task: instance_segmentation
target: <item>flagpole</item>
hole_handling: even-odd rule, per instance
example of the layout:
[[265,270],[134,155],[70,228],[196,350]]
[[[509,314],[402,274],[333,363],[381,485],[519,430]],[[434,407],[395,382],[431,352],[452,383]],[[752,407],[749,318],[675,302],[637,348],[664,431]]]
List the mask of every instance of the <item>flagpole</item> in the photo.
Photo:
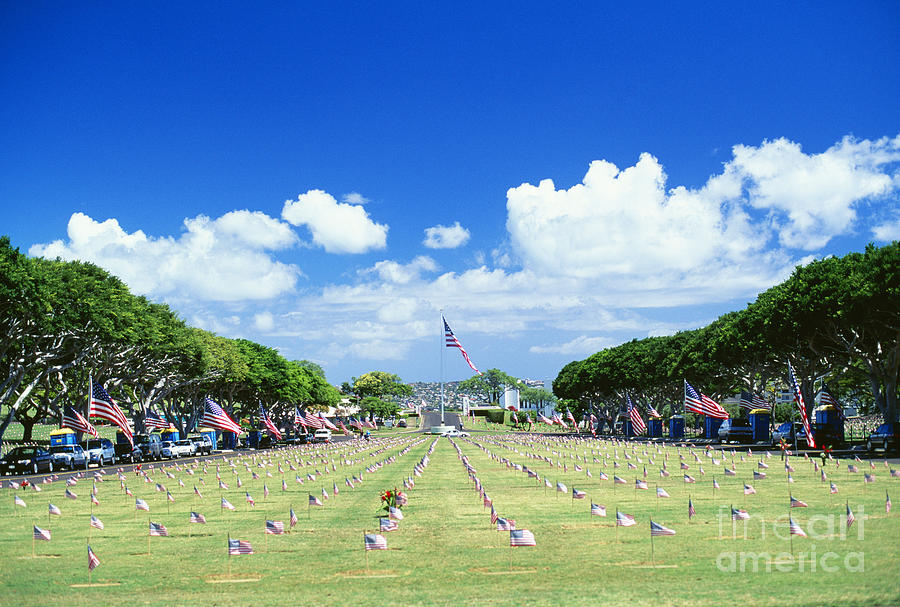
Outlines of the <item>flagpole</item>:
[[444,359],[443,354],[445,343],[445,334],[444,325],[445,321],[443,315],[443,310],[441,307],[440,312],[441,317],[440,338],[440,396],[441,418],[441,426],[444,426],[445,422],[444,411]]
[[652,518],[650,518],[651,530],[651,535],[650,533],[651,541],[651,564],[653,567],[654,563],[654,543],[652,529]]

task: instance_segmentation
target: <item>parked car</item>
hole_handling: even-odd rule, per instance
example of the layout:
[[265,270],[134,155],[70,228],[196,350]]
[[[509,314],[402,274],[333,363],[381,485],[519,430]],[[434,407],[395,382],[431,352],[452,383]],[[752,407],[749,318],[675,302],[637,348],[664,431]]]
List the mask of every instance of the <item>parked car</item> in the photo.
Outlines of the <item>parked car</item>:
[[90,464],[96,464],[102,467],[108,464],[114,464],[116,460],[115,448],[113,444],[109,439],[102,438],[100,439],[90,439],[85,442],[84,449]]
[[179,451],[179,455],[182,457],[188,457],[192,456],[196,454],[196,446],[191,440],[187,439],[182,439],[175,442],[175,446]]
[[462,431],[455,429],[451,429],[442,433],[441,436],[450,437],[468,437],[470,433]]
[[50,447],[50,452],[53,464],[56,469],[67,469],[72,470],[76,468],[85,468],[87,457],[84,450],[81,445],[56,445]]
[[867,438],[867,449],[870,451],[887,451],[900,449],[900,423],[883,423]]
[[731,418],[723,421],[718,430],[718,436],[720,441],[724,443],[730,442],[749,443],[753,442],[753,434],[749,419],[743,418]]
[[115,447],[117,460],[119,462],[124,462],[135,463],[143,461],[143,452],[138,444],[132,445],[126,442],[124,443],[116,443]]
[[212,451],[212,443],[209,437],[205,435],[188,437],[193,443],[195,448],[194,450],[194,454],[210,454]]
[[38,474],[42,471],[52,472],[54,468],[51,454],[46,450],[40,447],[21,446],[13,449],[6,454],[0,461],[0,473],[4,474],[29,473]]
[[313,442],[318,443],[330,443],[332,438],[332,434],[331,430],[324,428],[316,430],[313,438]]
[[179,458],[181,451],[180,447],[176,446],[175,442],[171,441],[163,441],[161,445],[161,456],[164,458],[170,459]]
[[134,444],[140,447],[143,460],[157,460],[161,459],[162,441],[158,434],[134,435]]
[[784,422],[775,429],[772,434],[773,444],[777,446],[783,440],[793,448],[794,443],[794,438],[796,434],[798,448],[804,448],[808,447],[805,430],[801,422]]
[[400,428],[407,428],[407,424],[406,420],[402,419],[398,421],[397,426]]

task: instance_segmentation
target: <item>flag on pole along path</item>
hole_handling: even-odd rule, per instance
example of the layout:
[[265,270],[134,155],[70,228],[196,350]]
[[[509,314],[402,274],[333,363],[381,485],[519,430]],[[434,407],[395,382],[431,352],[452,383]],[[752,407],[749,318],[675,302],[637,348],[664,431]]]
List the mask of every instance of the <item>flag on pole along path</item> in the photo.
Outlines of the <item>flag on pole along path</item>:
[[685,379],[684,382],[684,409],[697,413],[711,417],[721,419],[728,419],[729,415],[726,410],[710,398],[694,389]]
[[282,521],[275,521],[265,520],[265,533],[270,534],[277,535],[284,534],[284,525]]
[[207,396],[204,401],[204,410],[201,418],[200,425],[206,427],[240,434],[242,431],[241,427],[214,401]]
[[445,336],[445,345],[449,348],[458,348],[461,354],[471,369],[479,375],[483,374],[475,367],[466,351],[463,347],[450,328],[446,320],[442,317],[442,321],[444,326]]
[[647,404],[648,411],[648,415],[652,417],[658,418],[662,417],[660,413],[651,405]]
[[189,522],[199,524],[206,524],[206,520],[204,515],[193,511],[190,512]]
[[95,427],[79,412],[69,405],[65,406],[61,426],[65,427],[97,437],[99,434]]
[[398,523],[388,518],[383,517],[379,519],[380,532],[388,532],[397,530],[399,527]]
[[399,507],[389,506],[389,517],[395,520],[403,520],[403,516],[402,512]]
[[34,525],[33,528],[33,536],[35,540],[51,541],[51,531],[39,528],[38,526]]
[[364,534],[364,544],[365,550],[387,550],[387,542],[385,537],[379,534]]
[[159,523],[149,522],[149,536],[168,536],[168,532],[165,526]]
[[253,550],[250,542],[242,540],[228,538],[228,551],[229,555],[253,554]]
[[525,529],[510,529],[510,547],[521,547],[536,546],[536,542],[533,533]]
[[566,417],[574,427],[576,425],[576,421],[573,415],[569,409],[567,407],[566,413]]
[[744,510],[732,508],[732,520],[749,520],[750,516],[748,512]]
[[616,510],[616,526],[631,526],[636,524],[635,520],[633,516]]
[[597,516],[606,517],[606,507],[598,504],[592,503],[590,513],[593,516]]
[[657,487],[656,494],[657,492],[657,497],[662,498],[670,498],[670,496],[666,491],[665,489],[661,487]]
[[20,496],[16,495],[14,497],[14,506],[25,507],[27,507],[26,503]]
[[694,515],[695,517],[696,512],[692,502],[691,498],[689,498],[689,502],[688,509],[689,519],[693,518]]
[[823,383],[823,385],[819,395],[819,404],[822,406],[832,406],[837,410],[839,415],[842,420],[847,420],[843,410],[843,409],[837,400],[829,391],[826,384]]
[[846,508],[846,525],[849,530],[855,520],[855,518],[849,506],[849,503],[847,503]]
[[289,527],[292,528],[298,523],[298,518],[293,509],[291,507],[289,514]]
[[496,518],[497,531],[507,531],[515,528],[514,522],[513,524],[510,519],[508,519],[501,517]]
[[94,515],[91,515],[90,520],[90,526],[96,528],[100,530],[104,530],[104,525],[101,520]]
[[806,409],[800,386],[797,381],[795,373],[790,361],[788,361],[789,380],[794,398],[800,413],[801,419],[806,435],[806,439],[810,448],[816,448]]
[[319,412],[318,417],[321,422],[326,428],[337,431],[338,429],[324,414],[324,412]]
[[48,503],[48,508],[49,514],[59,516],[62,514],[60,509],[56,506],[51,503]]
[[93,571],[96,567],[100,565],[100,561],[93,551],[89,545],[87,546],[88,556],[88,565],[89,571]]
[[145,414],[144,423],[145,427],[150,428],[162,428],[164,429],[169,427],[169,423],[158,413],[153,410],[148,408]]
[[790,508],[804,507],[808,507],[808,504],[802,501],[795,498],[791,495],[790,498]]
[[748,410],[758,409],[771,410],[772,406],[756,393],[742,391],[740,394],[740,398],[739,405],[741,409]]
[[265,427],[269,434],[277,440],[282,440],[282,433],[276,428],[262,405],[260,403],[259,410],[259,420]]
[[310,411],[306,411],[304,419],[306,426],[316,429],[321,429],[325,427],[322,421],[318,416],[314,415]]
[[573,488],[572,493],[573,500],[574,499],[584,499],[586,496],[586,492],[584,491]]
[[791,517],[789,520],[790,535],[796,535],[804,537],[807,537],[807,535],[801,527]]
[[76,494],[69,489],[67,488],[65,491],[65,497],[66,497],[73,500],[77,500],[77,494]]
[[677,533],[675,531],[657,523],[651,520],[650,522],[651,536],[661,536],[674,535]]
[[629,416],[632,423],[633,430],[635,434],[642,434],[646,429],[646,425],[641,416],[638,410],[632,401],[630,395],[626,395],[626,399]]
[[225,497],[221,497],[221,508],[226,509],[233,510],[231,511],[235,510],[235,506],[228,501]]
[[323,506],[323,505],[322,501],[318,499],[318,497],[311,494],[309,494],[308,504],[311,506]]
[[89,417],[93,416],[108,420],[120,428],[123,434],[128,440],[133,448],[133,434],[128,421],[124,414],[106,391],[102,385],[91,381],[92,385],[91,395],[89,407]]
[[148,511],[148,513],[150,509],[148,504],[144,500],[140,498],[136,498],[135,504],[135,508],[138,510]]
[[492,505],[491,508],[491,524],[495,524],[498,521],[499,517],[494,507]]

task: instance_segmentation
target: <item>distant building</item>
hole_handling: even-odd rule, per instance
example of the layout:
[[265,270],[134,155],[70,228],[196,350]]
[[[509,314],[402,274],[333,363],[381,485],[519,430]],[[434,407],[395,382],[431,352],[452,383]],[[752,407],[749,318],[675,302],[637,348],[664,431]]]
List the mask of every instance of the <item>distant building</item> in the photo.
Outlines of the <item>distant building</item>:
[[545,384],[544,380],[524,379],[520,381],[522,381],[527,387],[544,389]]

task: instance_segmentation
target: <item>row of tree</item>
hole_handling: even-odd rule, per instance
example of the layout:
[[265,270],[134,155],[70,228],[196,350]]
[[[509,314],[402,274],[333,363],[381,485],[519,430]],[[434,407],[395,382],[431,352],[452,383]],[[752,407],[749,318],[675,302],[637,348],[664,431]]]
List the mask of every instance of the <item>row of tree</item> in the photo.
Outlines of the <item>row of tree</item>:
[[868,246],[864,252],[818,260],[796,268],[790,278],[764,292],[743,310],[727,313],[706,327],[669,336],[634,340],[567,364],[553,382],[554,393],[582,415],[593,407],[605,416],[615,417],[629,394],[636,403],[650,403],[662,413],[680,412],[684,380],[717,399],[745,390],[767,395],[789,387],[787,379],[788,361],[794,366],[806,407],[812,410],[815,396],[825,381],[832,396],[856,403],[864,410],[876,411],[888,422],[898,421],[898,371],[900,367],[900,241],[883,247]]
[[0,241],[0,441],[13,418],[23,424],[25,440],[30,439],[34,423],[47,418],[59,420],[65,404],[86,413],[89,376],[102,384],[134,423],[138,432],[143,430],[143,417],[151,407],[184,432],[196,426],[206,396],[211,397],[237,418],[255,417],[261,403],[274,419],[292,420],[295,405],[319,410],[339,404],[341,393],[327,382],[322,368],[312,362],[287,360],[272,348],[242,339],[228,339],[188,325],[167,306],[133,295],[120,279],[92,264],[26,257],[3,236]]

